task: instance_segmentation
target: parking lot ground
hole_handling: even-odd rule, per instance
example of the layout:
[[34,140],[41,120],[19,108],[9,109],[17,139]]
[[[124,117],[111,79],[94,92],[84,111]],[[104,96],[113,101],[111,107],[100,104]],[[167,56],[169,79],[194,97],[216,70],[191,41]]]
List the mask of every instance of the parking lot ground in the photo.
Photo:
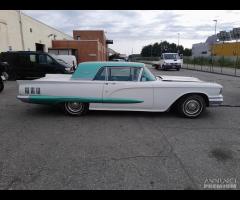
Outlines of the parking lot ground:
[[224,104],[229,106],[210,108],[199,118],[193,120],[180,117],[173,113],[118,112],[102,111],[91,111],[85,117],[70,117],[63,114],[58,108],[38,105],[26,104],[16,100],[17,90],[17,83],[12,81],[7,82],[4,92],[0,94],[0,189],[204,189],[204,182],[210,178],[228,179],[233,178],[237,180],[237,190],[240,186],[240,106],[240,78],[188,70],[174,71],[158,71],[150,67],[155,74],[179,75],[184,76],[194,76],[204,80],[215,81],[223,85],[224,89]]

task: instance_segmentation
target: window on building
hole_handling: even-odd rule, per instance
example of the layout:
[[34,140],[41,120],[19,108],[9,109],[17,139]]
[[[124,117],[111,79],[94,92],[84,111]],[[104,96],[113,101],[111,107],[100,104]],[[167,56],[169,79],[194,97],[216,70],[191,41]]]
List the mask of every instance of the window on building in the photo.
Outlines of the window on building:
[[30,28],[30,32],[32,33],[32,28]]
[[80,40],[80,36],[77,36],[77,40]]

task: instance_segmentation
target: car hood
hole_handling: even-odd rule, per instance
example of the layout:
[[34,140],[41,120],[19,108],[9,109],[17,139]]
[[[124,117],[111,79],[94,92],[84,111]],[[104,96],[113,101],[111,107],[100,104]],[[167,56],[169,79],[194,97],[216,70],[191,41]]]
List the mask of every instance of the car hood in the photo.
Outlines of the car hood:
[[176,76],[171,76],[159,75],[156,77],[158,77],[163,81],[168,81],[183,82],[203,82],[203,81],[197,78],[193,77]]

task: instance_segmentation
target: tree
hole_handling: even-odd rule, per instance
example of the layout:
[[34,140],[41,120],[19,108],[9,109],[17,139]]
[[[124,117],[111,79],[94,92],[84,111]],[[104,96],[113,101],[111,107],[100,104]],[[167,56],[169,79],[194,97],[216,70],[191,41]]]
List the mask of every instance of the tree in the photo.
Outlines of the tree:
[[144,57],[148,57],[152,56],[155,57],[159,56],[163,53],[177,53],[182,54],[186,56],[192,55],[191,54],[191,49],[183,49],[185,48],[181,45],[178,46],[174,43],[170,43],[166,41],[164,41],[160,43],[155,43],[152,45],[148,45],[143,47],[141,52],[141,56]]

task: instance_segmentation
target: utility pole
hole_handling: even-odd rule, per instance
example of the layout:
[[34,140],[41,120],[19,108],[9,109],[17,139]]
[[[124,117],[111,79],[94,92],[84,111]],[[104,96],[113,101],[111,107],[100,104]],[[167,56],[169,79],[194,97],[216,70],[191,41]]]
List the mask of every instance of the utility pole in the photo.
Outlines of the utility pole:
[[178,33],[178,48],[179,46],[179,39],[180,33]]
[[179,41],[180,33],[178,33],[178,45],[177,50],[178,48],[178,54],[179,52]]
[[18,12],[19,18],[20,32],[21,37],[22,49],[24,52],[25,48],[23,35],[22,22],[21,11],[20,10],[16,11]]
[[151,58],[152,56],[152,43],[151,45]]

